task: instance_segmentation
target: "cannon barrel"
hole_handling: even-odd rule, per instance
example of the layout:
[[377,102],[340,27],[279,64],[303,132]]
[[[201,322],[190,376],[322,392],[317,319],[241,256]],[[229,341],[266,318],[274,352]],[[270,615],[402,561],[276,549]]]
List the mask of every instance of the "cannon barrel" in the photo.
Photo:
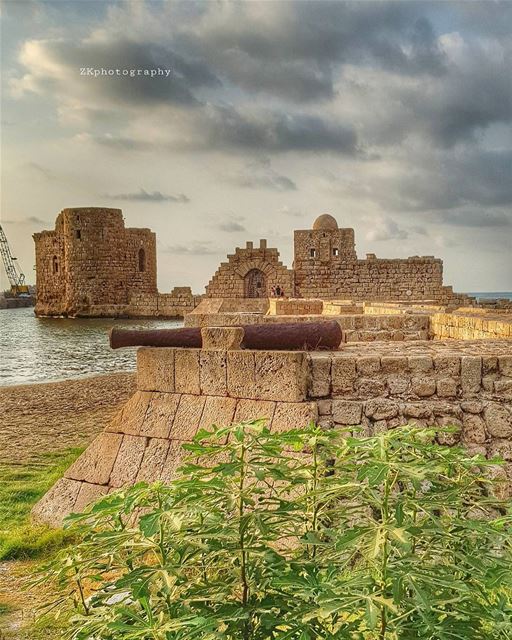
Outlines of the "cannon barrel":
[[[242,349],[269,350],[299,350],[336,349],[342,341],[342,332],[338,323],[334,321],[322,321],[320,322],[290,323],[271,323],[256,325],[243,325],[244,337],[241,345]],[[110,332],[110,346],[114,349],[133,346],[173,347],[200,348],[202,345],[201,328],[185,328],[150,330],[130,330],[113,328]]]

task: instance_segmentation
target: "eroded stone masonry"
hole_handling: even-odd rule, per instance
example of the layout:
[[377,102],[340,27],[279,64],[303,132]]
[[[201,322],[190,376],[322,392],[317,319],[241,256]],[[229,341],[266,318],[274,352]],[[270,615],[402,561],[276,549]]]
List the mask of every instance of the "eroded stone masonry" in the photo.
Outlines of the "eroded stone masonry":
[[499,453],[507,463],[495,471],[503,478],[502,492],[512,496],[512,357],[508,341],[420,341],[405,343],[383,342],[343,345],[340,350],[325,352],[243,350],[239,349],[243,328],[218,329],[202,328],[203,348],[139,348],[137,356],[138,390],[114,419],[33,509],[35,519],[58,526],[68,513],[82,510],[99,496],[139,481],[172,480],[185,454],[180,445],[192,438],[199,428],[261,418],[265,420],[272,431],[303,427],[313,420],[328,429],[351,429],[358,425],[367,436],[409,423],[421,426],[455,426],[456,432],[438,436],[447,447],[459,442],[470,451],[491,457]]
[[157,287],[156,236],[150,229],[125,228],[121,209],[91,208],[65,208],[56,219],[55,229],[34,234],[36,261],[36,280],[37,294],[35,314],[46,316],[93,316],[182,315],[195,307],[199,299],[193,296],[190,288],[177,288],[170,294],[158,294]]
[[278,249],[268,249],[265,240],[260,241],[260,247],[256,249],[248,242],[245,249],[237,248],[234,254],[228,256],[228,261],[221,264],[206,289],[208,297],[219,298],[270,297],[272,286],[279,284],[287,297],[332,299],[349,298],[354,301],[428,300],[445,304],[456,301],[462,303],[468,300],[467,296],[455,294],[450,286],[443,286],[443,262],[434,256],[412,257],[405,259],[382,259],[368,253],[365,259],[358,259],[355,249],[355,230],[348,228],[339,228],[336,220],[331,215],[323,214],[316,219],[312,229],[294,231],[294,261],[292,270],[286,269],[279,260]]

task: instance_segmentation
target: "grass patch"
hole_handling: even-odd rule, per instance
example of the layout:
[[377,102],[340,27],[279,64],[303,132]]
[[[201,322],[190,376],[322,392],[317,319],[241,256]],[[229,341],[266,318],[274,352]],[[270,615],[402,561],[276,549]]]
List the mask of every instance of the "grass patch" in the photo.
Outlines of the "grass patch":
[[82,448],[73,448],[54,453],[43,454],[35,460],[22,464],[0,464],[0,522],[2,523],[0,531],[0,560],[36,558],[44,555],[70,541],[70,534],[60,529],[52,529],[43,525],[32,525],[30,521],[30,510],[40,497],[62,476],[64,472],[83,450]]

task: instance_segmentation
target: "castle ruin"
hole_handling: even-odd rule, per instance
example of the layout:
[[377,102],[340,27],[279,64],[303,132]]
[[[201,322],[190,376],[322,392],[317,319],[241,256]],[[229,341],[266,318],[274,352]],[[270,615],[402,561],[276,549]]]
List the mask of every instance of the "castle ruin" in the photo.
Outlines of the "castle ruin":
[[254,249],[250,242],[245,249],[237,248],[234,254],[228,256],[228,262],[222,263],[207,287],[207,297],[217,298],[270,297],[272,285],[280,284],[287,296],[302,298],[334,299],[347,298],[356,301],[428,300],[439,303],[447,303],[455,297],[452,288],[443,285],[443,261],[431,256],[416,256],[405,259],[381,259],[369,253],[365,259],[358,259],[355,249],[355,234],[352,228],[339,228],[336,219],[327,213],[316,218],[312,229],[294,231],[294,261],[292,270],[286,269],[279,260],[278,250],[267,248],[265,240],[261,240],[259,249]]

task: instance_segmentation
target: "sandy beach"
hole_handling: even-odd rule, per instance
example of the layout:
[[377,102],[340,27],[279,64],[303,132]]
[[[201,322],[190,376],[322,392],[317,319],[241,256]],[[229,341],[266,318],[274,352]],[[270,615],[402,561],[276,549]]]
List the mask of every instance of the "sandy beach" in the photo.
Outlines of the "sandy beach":
[[24,462],[43,453],[78,446],[84,446],[99,432],[106,426],[120,406],[126,401],[135,388],[135,373],[117,373],[63,381],[16,386],[0,387],[0,463]]

